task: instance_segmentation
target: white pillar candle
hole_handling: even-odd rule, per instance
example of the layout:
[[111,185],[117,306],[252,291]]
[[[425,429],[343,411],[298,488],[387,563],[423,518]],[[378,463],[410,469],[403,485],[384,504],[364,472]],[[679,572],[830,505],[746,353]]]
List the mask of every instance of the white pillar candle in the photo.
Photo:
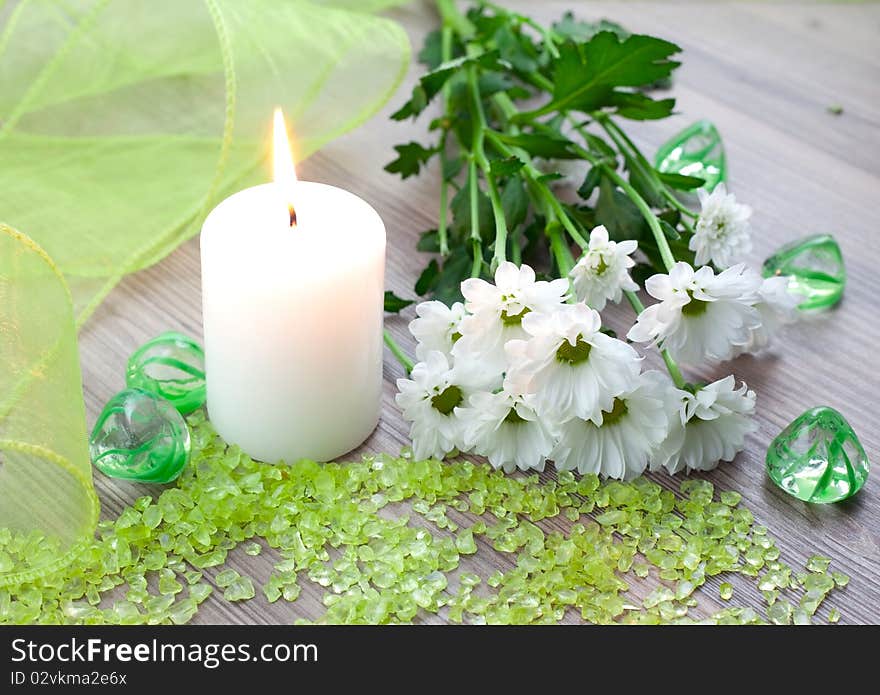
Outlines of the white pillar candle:
[[[372,207],[352,193],[320,183],[280,181],[278,176],[292,176],[293,167],[279,165],[279,149],[276,145],[276,182],[246,189],[224,200],[209,214],[200,233],[208,414],[216,430],[229,443],[238,445],[250,456],[261,461],[331,460],[354,449],[369,436],[379,419],[382,381],[384,264],[386,236],[382,220]],[[280,139],[276,116],[276,144]]]

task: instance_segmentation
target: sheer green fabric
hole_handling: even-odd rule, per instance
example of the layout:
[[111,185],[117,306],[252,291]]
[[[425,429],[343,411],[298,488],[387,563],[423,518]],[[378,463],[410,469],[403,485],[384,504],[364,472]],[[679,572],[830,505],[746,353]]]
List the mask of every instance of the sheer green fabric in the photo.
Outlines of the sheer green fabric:
[[71,298],[63,278],[46,253],[28,237],[0,223],[0,411],[0,585],[36,576],[40,572],[62,565],[72,556],[78,542],[93,533],[100,509],[92,485],[85,427],[85,416]]
[[391,0],[360,4],[337,0],[0,0],[0,361],[0,585],[35,577],[66,562],[95,528],[99,506],[92,486],[75,331],[122,276],[157,261],[198,230],[205,213],[226,194],[268,178],[269,133],[273,108],[281,105],[295,134],[294,147],[299,160],[369,118],[390,98],[408,67],[410,49],[406,33],[394,22],[368,13],[397,3]]
[[21,0],[6,8],[0,44],[0,219],[26,232],[42,246],[66,276],[80,324],[123,275],[153,263],[197,231],[205,212],[227,193],[268,177],[264,166],[272,108],[282,105],[293,130],[298,159],[304,158],[331,139],[362,123],[387,101],[408,66],[409,44],[403,29],[388,19],[331,6],[345,1],[315,3],[304,0],[157,0],[147,3],[137,0]]

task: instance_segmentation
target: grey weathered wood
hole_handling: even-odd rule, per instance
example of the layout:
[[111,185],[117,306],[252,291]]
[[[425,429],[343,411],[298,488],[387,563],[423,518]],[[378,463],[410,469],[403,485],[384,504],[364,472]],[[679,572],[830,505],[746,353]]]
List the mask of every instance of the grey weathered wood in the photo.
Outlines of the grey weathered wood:
[[[810,406],[824,403],[839,408],[850,420],[875,464],[880,458],[880,430],[877,426],[878,372],[874,351],[880,342],[877,304],[880,249],[876,208],[880,184],[880,9],[877,5],[627,2],[518,2],[508,4],[548,21],[570,8],[590,18],[608,16],[634,29],[673,39],[686,49],[674,89],[680,115],[662,123],[627,124],[634,139],[649,150],[690,121],[704,116],[717,123],[727,143],[733,191],[754,207],[755,247],[750,260],[757,263],[781,243],[807,233],[834,232],[843,247],[850,277],[845,299],[837,309],[791,328],[770,354],[688,374],[691,378],[716,378],[732,371],[758,392],[758,428],[737,460],[705,476],[721,488],[741,491],[746,504],[778,540],[784,560],[795,565],[816,552],[834,557],[834,566],[853,576],[849,588],[828,602],[842,611],[844,622],[880,622],[880,480],[872,479],[858,497],[840,505],[818,506],[801,503],[776,489],[764,474],[763,459],[768,443],[788,421]],[[81,347],[84,383],[90,425],[104,402],[123,385],[125,359],[140,343],[163,330],[176,329],[201,337],[198,244],[192,239],[156,266],[125,279],[81,331]],[[334,143],[300,167],[303,177],[345,186],[372,202],[386,220],[389,235],[387,287],[407,296],[424,259],[414,248],[417,233],[435,224],[438,207],[436,173],[403,182],[381,170],[396,143],[425,138],[425,123],[393,124],[385,117],[402,98],[403,90],[383,114],[358,131]],[[305,581],[302,596],[295,604],[267,604],[260,597],[241,606],[210,599],[195,619],[199,622],[275,623],[322,614],[321,590]],[[388,354],[382,423],[361,451],[398,451],[408,438],[392,398],[401,369]],[[155,494],[156,489],[96,477],[105,517],[112,517],[138,494]],[[427,6],[419,4],[396,11],[416,45],[436,21]],[[231,565],[261,581],[269,575],[271,556],[232,554]],[[468,567],[486,576],[495,568],[509,566],[510,559],[484,546]],[[762,601],[753,583],[735,581],[737,602],[759,607]],[[719,608],[716,579],[700,596],[699,614]],[[386,322],[401,343],[411,349],[406,316]],[[622,329],[633,318],[625,306],[608,313],[611,325]],[[842,116],[829,115],[827,106],[839,103],[845,109]],[[635,595],[648,593],[651,581],[633,589]],[[676,488],[678,481],[659,475],[661,484]],[[567,522],[553,519],[546,527],[566,528]],[[420,70],[414,65],[408,85]]]

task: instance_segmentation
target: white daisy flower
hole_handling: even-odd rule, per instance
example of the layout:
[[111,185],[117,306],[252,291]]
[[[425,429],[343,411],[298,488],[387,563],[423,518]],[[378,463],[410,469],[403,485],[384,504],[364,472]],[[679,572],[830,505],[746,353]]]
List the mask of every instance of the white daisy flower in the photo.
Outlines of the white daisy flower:
[[455,356],[466,354],[483,363],[487,370],[504,371],[506,364],[504,346],[508,340],[526,337],[522,325],[523,318],[531,312],[551,311],[565,301],[569,286],[567,278],[550,281],[536,281],[534,269],[526,265],[519,267],[510,262],[503,262],[496,271],[494,285],[481,279],[473,278],[463,281],[461,287],[468,313],[460,323],[461,338],[454,345],[452,351]]
[[715,468],[720,461],[731,461],[744,447],[745,436],[757,428],[752,418],[755,408],[756,395],[744,383],[737,389],[732,375],[701,388],[694,394],[683,391],[678,416],[673,421],[669,436],[652,460],[652,471],[664,466],[672,475],[684,469],[705,471]]
[[619,242],[610,241],[605,226],[598,226],[590,232],[589,247],[570,273],[578,299],[598,311],[602,311],[609,299],[616,303],[620,301],[624,290],[637,291],[639,286],[630,278],[629,271],[636,263],[630,256],[637,250],[637,242],[632,240]]
[[641,312],[636,323],[629,331],[628,338],[632,341],[662,343],[677,361],[693,364],[706,360],[723,361],[731,358],[738,348],[749,344],[753,334],[761,325],[761,315],[755,307],[759,300],[760,276],[742,263],[717,274],[709,267],[705,266],[696,271],[686,263],[678,262],[668,274],[653,275],[645,284],[647,292],[660,301]]
[[419,360],[424,360],[429,352],[436,350],[449,355],[455,342],[461,337],[460,324],[466,313],[464,305],[458,301],[450,307],[442,302],[434,300],[420,303],[416,307],[416,313],[418,317],[409,324],[410,333],[417,339],[416,355]]
[[481,392],[471,395],[468,408],[459,408],[457,415],[464,424],[464,446],[475,454],[485,456],[496,469],[500,468],[509,473],[515,470],[543,470],[548,456],[553,447],[555,439],[544,419],[539,418],[523,397],[504,390],[498,393]]
[[634,388],[640,371],[640,359],[633,347],[600,332],[601,321],[598,313],[584,304],[560,305],[552,314],[529,313],[523,320],[523,327],[530,337],[527,341],[510,341],[507,348],[511,366],[506,383],[513,392],[532,395],[537,412],[562,422],[573,417],[601,422],[601,411],[610,411],[616,397]]
[[462,446],[463,425],[455,409],[466,404],[470,395],[482,389],[485,385],[474,371],[457,365],[453,367],[446,355],[438,350],[427,353],[425,360],[415,365],[409,379],[397,379],[398,392],[395,399],[402,412],[404,419],[411,422],[410,437],[412,441],[414,459],[421,460],[432,458],[441,459],[451,451]]
[[700,215],[696,223],[694,233],[689,242],[689,249],[696,253],[695,261],[696,265],[704,265],[711,261],[719,268],[726,268],[735,263],[751,250],[752,246],[749,221],[752,211],[749,206],[737,203],[734,194],[728,194],[724,183],[719,183],[711,194],[702,189],[698,191],[702,208]]
[[580,474],[593,473],[615,479],[631,479],[641,474],[654,454],[667,437],[671,418],[676,415],[675,402],[670,402],[666,395],[668,385],[659,372],[646,372],[640,376],[634,388],[615,397],[611,406],[591,421],[575,417],[561,426],[559,440],[550,456],[558,470],[577,470]]
[[737,351],[755,353],[765,348],[773,337],[785,325],[796,321],[799,316],[798,305],[803,301],[803,297],[789,290],[789,278],[785,276],[775,276],[764,279],[758,291],[759,300],[755,307],[759,313],[761,320],[761,325],[753,330],[749,343]]

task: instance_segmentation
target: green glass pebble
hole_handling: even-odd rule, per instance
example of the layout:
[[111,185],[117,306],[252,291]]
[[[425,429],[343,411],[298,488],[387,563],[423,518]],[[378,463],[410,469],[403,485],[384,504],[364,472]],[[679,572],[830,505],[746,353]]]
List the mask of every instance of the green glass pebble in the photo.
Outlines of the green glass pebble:
[[790,277],[789,292],[800,294],[804,298],[798,308],[805,311],[827,309],[839,302],[842,297],[846,282],[846,274],[843,258],[838,244],[832,235],[822,234],[803,238],[783,246],[763,262],[763,277],[769,277],[778,275]]
[[138,388],[152,393],[169,401],[181,414],[185,415],[203,406],[206,399],[204,352],[201,346],[189,337],[177,332],[166,332],[144,344],[130,356],[127,364],[126,383],[129,388]]
[[190,433],[187,425],[178,411],[167,401],[151,393],[138,389],[127,389],[112,397],[98,417],[89,441],[91,459],[96,468],[107,476],[153,483],[167,483],[176,479],[188,462],[190,454]]
[[700,120],[687,127],[660,146],[655,158],[655,165],[658,171],[702,178],[705,180],[704,188],[711,192],[720,182],[726,181],[727,177],[726,157],[721,137],[716,127],[709,120]]
[[766,458],[767,471],[771,479],[786,492],[805,502],[826,503],[837,502],[851,497],[861,489],[867,480],[869,469],[867,456],[853,429],[841,414],[832,408],[822,406],[807,411],[785,428],[769,447]]

